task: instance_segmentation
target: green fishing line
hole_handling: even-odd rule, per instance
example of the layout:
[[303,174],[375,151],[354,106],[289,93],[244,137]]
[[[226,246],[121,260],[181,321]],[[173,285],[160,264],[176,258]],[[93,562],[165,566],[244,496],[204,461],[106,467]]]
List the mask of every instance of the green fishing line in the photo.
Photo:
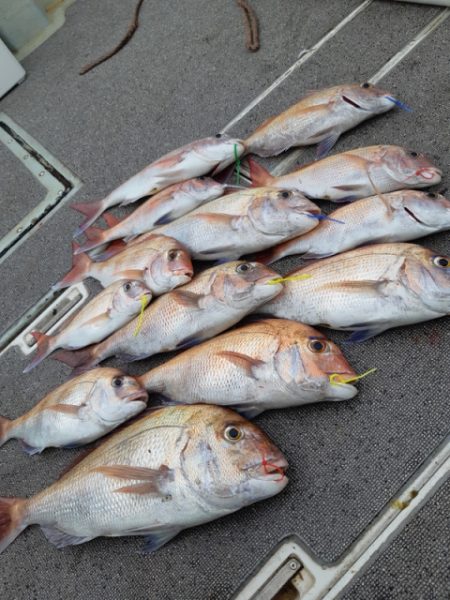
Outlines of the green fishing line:
[[234,144],[234,157],[235,161],[236,177],[236,184],[240,184],[240,160],[237,149],[237,144]]

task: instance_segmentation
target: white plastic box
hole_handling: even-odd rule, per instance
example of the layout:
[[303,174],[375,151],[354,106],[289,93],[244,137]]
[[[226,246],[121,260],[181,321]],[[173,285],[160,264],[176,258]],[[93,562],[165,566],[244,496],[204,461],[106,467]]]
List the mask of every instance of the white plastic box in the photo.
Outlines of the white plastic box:
[[9,90],[22,81],[25,77],[26,73],[23,67],[16,59],[1,39],[0,40],[0,98],[4,96]]

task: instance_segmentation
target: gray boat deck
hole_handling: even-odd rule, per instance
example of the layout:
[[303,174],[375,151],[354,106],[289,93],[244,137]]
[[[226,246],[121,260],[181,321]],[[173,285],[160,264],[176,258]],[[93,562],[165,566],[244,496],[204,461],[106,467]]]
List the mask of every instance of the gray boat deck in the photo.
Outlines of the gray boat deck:
[[[124,35],[134,2],[79,0],[66,11],[66,24],[23,62],[28,78],[1,101],[0,108],[83,182],[76,200],[97,199],[166,151],[221,130],[295,63],[302,49],[311,48],[331,31],[327,41],[229,129],[234,134],[244,138],[257,124],[299,99],[306,91],[343,82],[367,81],[444,9],[437,7],[382,1],[364,2],[360,13],[334,34],[332,29],[362,4],[356,0],[252,1],[261,22],[261,50],[253,54],[245,49],[241,12],[234,3],[216,0],[144,1],[138,30],[131,42],[117,55],[81,78],[79,68],[110,49]],[[283,494],[218,521],[184,532],[154,555],[141,556],[139,538],[97,540],[60,551],[47,542],[38,528],[27,529],[0,558],[0,597],[5,600],[136,598],[162,600],[228,600],[281,540],[294,535],[322,565],[337,562],[449,434],[450,417],[449,389],[450,319],[443,319],[404,329],[392,330],[364,344],[345,346],[345,354],[358,373],[377,366],[378,373],[358,384],[360,392],[353,401],[266,413],[257,420],[290,459],[289,484]],[[449,185],[450,139],[448,131],[450,19],[446,20],[399,62],[379,83],[415,109],[411,114],[398,110],[368,122],[342,137],[334,151],[381,143],[401,144],[429,154],[445,173],[440,189]],[[449,536],[449,483],[427,499],[366,570],[350,581],[341,596],[347,600],[450,599]],[[64,203],[0,264],[2,318],[0,333],[6,330],[69,269],[71,261],[70,239],[81,217]],[[26,376],[21,373],[28,360],[15,346],[0,356],[0,414],[17,417],[68,375],[66,367],[49,360]],[[51,483],[78,452],[52,449],[30,459],[12,441],[0,450],[0,495],[31,495]],[[44,197],[42,185],[0,144],[2,235]],[[423,244],[449,255],[450,237],[445,233],[423,239]],[[130,365],[130,372],[142,372],[158,362],[160,358]],[[278,264],[283,273],[300,262],[293,257]],[[314,153],[305,149],[297,160],[305,163]],[[341,343],[346,335],[329,331],[331,339]],[[284,158],[265,161],[271,169]]]

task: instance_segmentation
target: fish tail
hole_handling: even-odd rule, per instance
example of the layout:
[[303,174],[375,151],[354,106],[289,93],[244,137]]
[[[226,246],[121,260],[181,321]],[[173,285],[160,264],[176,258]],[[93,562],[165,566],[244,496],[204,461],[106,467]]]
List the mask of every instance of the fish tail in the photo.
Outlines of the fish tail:
[[101,252],[94,255],[95,262],[101,262],[107,260],[112,257],[121,252],[127,247],[127,243],[122,240],[115,240],[110,244]]
[[97,227],[91,226],[86,229],[84,232],[88,241],[74,250],[74,256],[91,250],[108,242],[108,231]]
[[103,218],[109,228],[112,228],[119,224],[124,219],[120,219],[110,213],[105,212],[103,215]]
[[27,526],[24,517],[26,502],[26,500],[21,498],[10,498],[0,497],[0,553],[4,551]]
[[144,374],[136,377],[137,381],[148,391],[152,393],[161,393],[165,390],[165,386],[163,381],[161,377],[158,377],[159,373],[159,369],[155,368]]
[[75,203],[71,205],[71,208],[81,213],[87,217],[79,226],[74,233],[74,237],[80,236],[92,223],[98,219],[105,209],[105,199],[102,199],[94,202],[84,203]]
[[[93,263],[87,254],[81,253],[83,254],[74,254],[72,268],[61,280],[52,286],[52,290],[58,290],[66,288],[75,283],[78,283],[82,281],[88,276]],[[73,241],[72,246],[74,253],[78,251],[79,245],[74,242]]]
[[12,426],[13,421],[4,417],[0,416],[0,446],[1,446],[7,442],[10,438],[9,434]]
[[51,358],[59,361],[73,368],[73,375],[79,374],[92,368],[101,361],[97,359],[95,351],[96,345],[74,351],[66,350],[60,350],[53,354]]
[[266,265],[271,264],[285,256],[285,254],[281,245],[271,248],[267,249],[251,256],[251,259],[255,261]]
[[258,163],[249,157],[247,160],[250,170],[250,176],[252,183],[252,187],[267,186],[271,185],[275,178],[264,168]]
[[37,344],[37,350],[35,355],[32,361],[27,365],[23,371],[23,373],[27,373],[30,371],[46,358],[53,350],[53,343],[54,337],[50,336],[38,331],[32,331],[31,334],[35,340]]

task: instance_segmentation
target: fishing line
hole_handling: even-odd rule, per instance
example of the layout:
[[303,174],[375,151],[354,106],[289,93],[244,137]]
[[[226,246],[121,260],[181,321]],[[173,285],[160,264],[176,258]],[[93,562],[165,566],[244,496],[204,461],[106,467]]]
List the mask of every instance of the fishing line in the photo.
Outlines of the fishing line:
[[413,109],[406,104],[397,99],[390,96],[385,96],[385,98],[389,100],[395,104],[398,107],[407,112],[413,112]]
[[139,332],[142,327],[144,314],[144,311],[150,300],[149,296],[145,295],[140,296],[141,308],[140,313],[138,317],[138,321],[135,329],[133,333],[133,336],[137,336]]
[[298,275],[294,275],[282,277],[278,277],[268,281],[267,284],[273,285],[287,281],[293,281],[309,279],[313,276],[309,274],[300,274]]

